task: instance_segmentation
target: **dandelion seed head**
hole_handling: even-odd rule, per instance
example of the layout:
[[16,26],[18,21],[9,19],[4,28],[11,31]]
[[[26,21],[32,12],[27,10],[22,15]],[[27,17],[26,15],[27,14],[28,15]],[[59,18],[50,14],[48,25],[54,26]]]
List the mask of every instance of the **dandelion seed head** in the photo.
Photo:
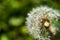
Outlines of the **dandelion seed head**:
[[[48,31],[43,27],[45,25],[46,26],[52,25],[50,26],[54,25],[50,23],[53,21],[51,20],[58,19],[58,15],[59,17],[60,15],[58,11],[53,9],[46,6],[39,6],[41,7],[33,8],[32,12],[31,10],[29,14],[28,12],[28,17],[26,19],[26,25],[29,32],[32,36],[35,36],[33,37],[39,40],[50,40],[50,36]],[[44,18],[49,19],[49,22],[45,21],[44,23],[43,21],[44,25],[43,26],[42,23],[43,20],[41,19],[46,19]]]

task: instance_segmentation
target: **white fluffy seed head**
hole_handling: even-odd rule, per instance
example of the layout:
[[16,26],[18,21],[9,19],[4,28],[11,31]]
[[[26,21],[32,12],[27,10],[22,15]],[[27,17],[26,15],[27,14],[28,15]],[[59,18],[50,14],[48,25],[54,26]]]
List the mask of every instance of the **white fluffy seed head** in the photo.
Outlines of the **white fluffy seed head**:
[[[50,36],[48,31],[44,28],[41,22],[42,20],[42,18],[46,18],[49,19],[51,27],[53,24],[51,24],[52,20],[56,19],[57,21],[58,17],[59,16],[60,16],[59,12],[58,11],[53,9],[46,6],[41,6],[36,8],[34,8],[29,14],[28,12],[28,17],[25,19],[27,20],[26,23],[27,26],[26,26],[31,35],[35,37],[34,38],[38,39],[39,40],[50,40]],[[48,24],[46,25],[45,23],[46,26],[50,24]]]

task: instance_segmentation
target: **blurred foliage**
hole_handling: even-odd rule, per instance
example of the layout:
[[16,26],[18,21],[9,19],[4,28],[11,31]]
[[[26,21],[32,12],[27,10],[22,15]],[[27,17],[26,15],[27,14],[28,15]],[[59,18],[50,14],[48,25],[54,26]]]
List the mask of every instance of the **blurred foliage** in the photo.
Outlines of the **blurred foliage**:
[[[34,38],[30,35],[29,34],[29,33],[25,26],[25,20],[26,22],[25,18],[27,17],[27,13],[31,10],[33,10],[31,9],[41,5],[47,5],[53,8],[60,10],[60,0],[0,0],[0,39],[3,40],[34,40]],[[58,25],[59,25],[59,24],[58,23]]]

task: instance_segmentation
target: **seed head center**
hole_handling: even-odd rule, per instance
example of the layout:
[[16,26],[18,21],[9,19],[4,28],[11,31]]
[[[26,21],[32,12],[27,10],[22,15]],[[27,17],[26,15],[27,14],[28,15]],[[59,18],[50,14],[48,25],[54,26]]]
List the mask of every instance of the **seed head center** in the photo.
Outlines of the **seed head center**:
[[48,27],[49,26],[49,22],[45,21],[44,24],[45,27]]

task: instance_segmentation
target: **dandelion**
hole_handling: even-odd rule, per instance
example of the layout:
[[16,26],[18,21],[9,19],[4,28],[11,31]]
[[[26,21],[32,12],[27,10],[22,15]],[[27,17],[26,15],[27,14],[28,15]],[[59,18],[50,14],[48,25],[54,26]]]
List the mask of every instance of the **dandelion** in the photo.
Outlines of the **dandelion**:
[[46,6],[42,6],[35,8],[29,13],[28,12],[28,17],[26,19],[26,26],[29,32],[35,39],[40,40],[51,40],[51,37],[56,35],[56,33],[59,29],[54,25],[54,21],[58,21],[59,18],[57,17],[60,17],[60,15],[58,11],[58,10],[53,9]]

